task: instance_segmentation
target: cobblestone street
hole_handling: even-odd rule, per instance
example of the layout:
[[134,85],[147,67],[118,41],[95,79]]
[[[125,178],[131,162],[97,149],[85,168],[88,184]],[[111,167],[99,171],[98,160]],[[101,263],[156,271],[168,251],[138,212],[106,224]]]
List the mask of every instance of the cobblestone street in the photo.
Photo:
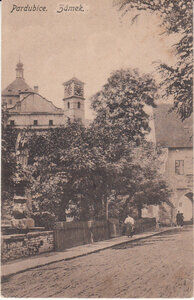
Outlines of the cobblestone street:
[[68,261],[64,261],[52,264],[24,272],[11,277],[2,283],[2,295],[5,297],[96,297],[116,297],[121,298],[125,297],[129,298],[136,297],[147,298],[152,297],[156,298],[163,297],[178,297],[180,298],[191,297],[193,292],[192,282],[193,278],[192,257],[192,227],[186,227],[182,229],[177,229],[172,232],[168,232],[152,237],[122,245],[93,254]]

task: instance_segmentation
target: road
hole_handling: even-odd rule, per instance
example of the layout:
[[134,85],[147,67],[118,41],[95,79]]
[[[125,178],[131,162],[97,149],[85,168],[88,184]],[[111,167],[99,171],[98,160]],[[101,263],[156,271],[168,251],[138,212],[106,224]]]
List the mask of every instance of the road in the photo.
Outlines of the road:
[[5,297],[71,297],[88,298],[93,297],[97,298],[102,297],[135,298],[133,297],[150,298],[148,297],[160,298],[177,297],[182,298],[191,297],[193,292],[192,281],[193,281],[192,256],[192,227],[188,227],[177,230],[123,245],[78,258],[68,261],[64,261],[41,267],[18,274],[11,277],[2,283],[2,295]]

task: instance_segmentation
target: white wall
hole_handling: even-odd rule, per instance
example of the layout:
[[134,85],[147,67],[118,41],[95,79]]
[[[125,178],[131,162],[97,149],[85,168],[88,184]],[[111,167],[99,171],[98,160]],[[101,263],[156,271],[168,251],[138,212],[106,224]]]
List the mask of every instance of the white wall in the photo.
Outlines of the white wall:
[[37,120],[38,122],[38,126],[49,126],[49,120],[53,120],[53,125],[55,126],[65,124],[64,114],[18,114],[14,114],[10,116],[8,120],[8,124],[10,124],[10,120],[14,120],[15,126],[17,127],[34,126],[34,120]]
[[193,213],[193,207],[192,203],[190,199],[189,199],[185,195],[181,197],[178,202],[178,208],[177,208],[182,214],[183,212],[184,220],[185,221],[190,221],[192,219]]

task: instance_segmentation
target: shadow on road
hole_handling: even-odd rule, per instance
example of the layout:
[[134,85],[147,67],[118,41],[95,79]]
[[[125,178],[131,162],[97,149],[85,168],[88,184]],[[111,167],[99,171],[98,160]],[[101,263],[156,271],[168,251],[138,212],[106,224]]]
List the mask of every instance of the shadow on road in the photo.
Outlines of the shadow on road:
[[176,239],[172,237],[183,232],[185,232],[190,231],[192,227],[191,226],[187,226],[189,227],[177,228],[173,229],[169,231],[163,232],[162,231],[159,235],[144,239],[137,241],[131,241],[129,237],[129,241],[124,244],[115,246],[111,249],[115,250],[120,249],[124,249],[138,247],[150,245],[160,242],[165,241],[173,241]]

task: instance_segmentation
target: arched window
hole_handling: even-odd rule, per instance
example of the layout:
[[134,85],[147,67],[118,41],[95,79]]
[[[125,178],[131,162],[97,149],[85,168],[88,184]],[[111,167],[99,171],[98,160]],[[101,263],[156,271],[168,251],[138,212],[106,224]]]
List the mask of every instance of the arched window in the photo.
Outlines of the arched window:
[[67,104],[69,110],[70,106],[70,103],[69,102]]
[[81,103],[79,101],[78,103],[78,108],[82,107],[81,106]]

